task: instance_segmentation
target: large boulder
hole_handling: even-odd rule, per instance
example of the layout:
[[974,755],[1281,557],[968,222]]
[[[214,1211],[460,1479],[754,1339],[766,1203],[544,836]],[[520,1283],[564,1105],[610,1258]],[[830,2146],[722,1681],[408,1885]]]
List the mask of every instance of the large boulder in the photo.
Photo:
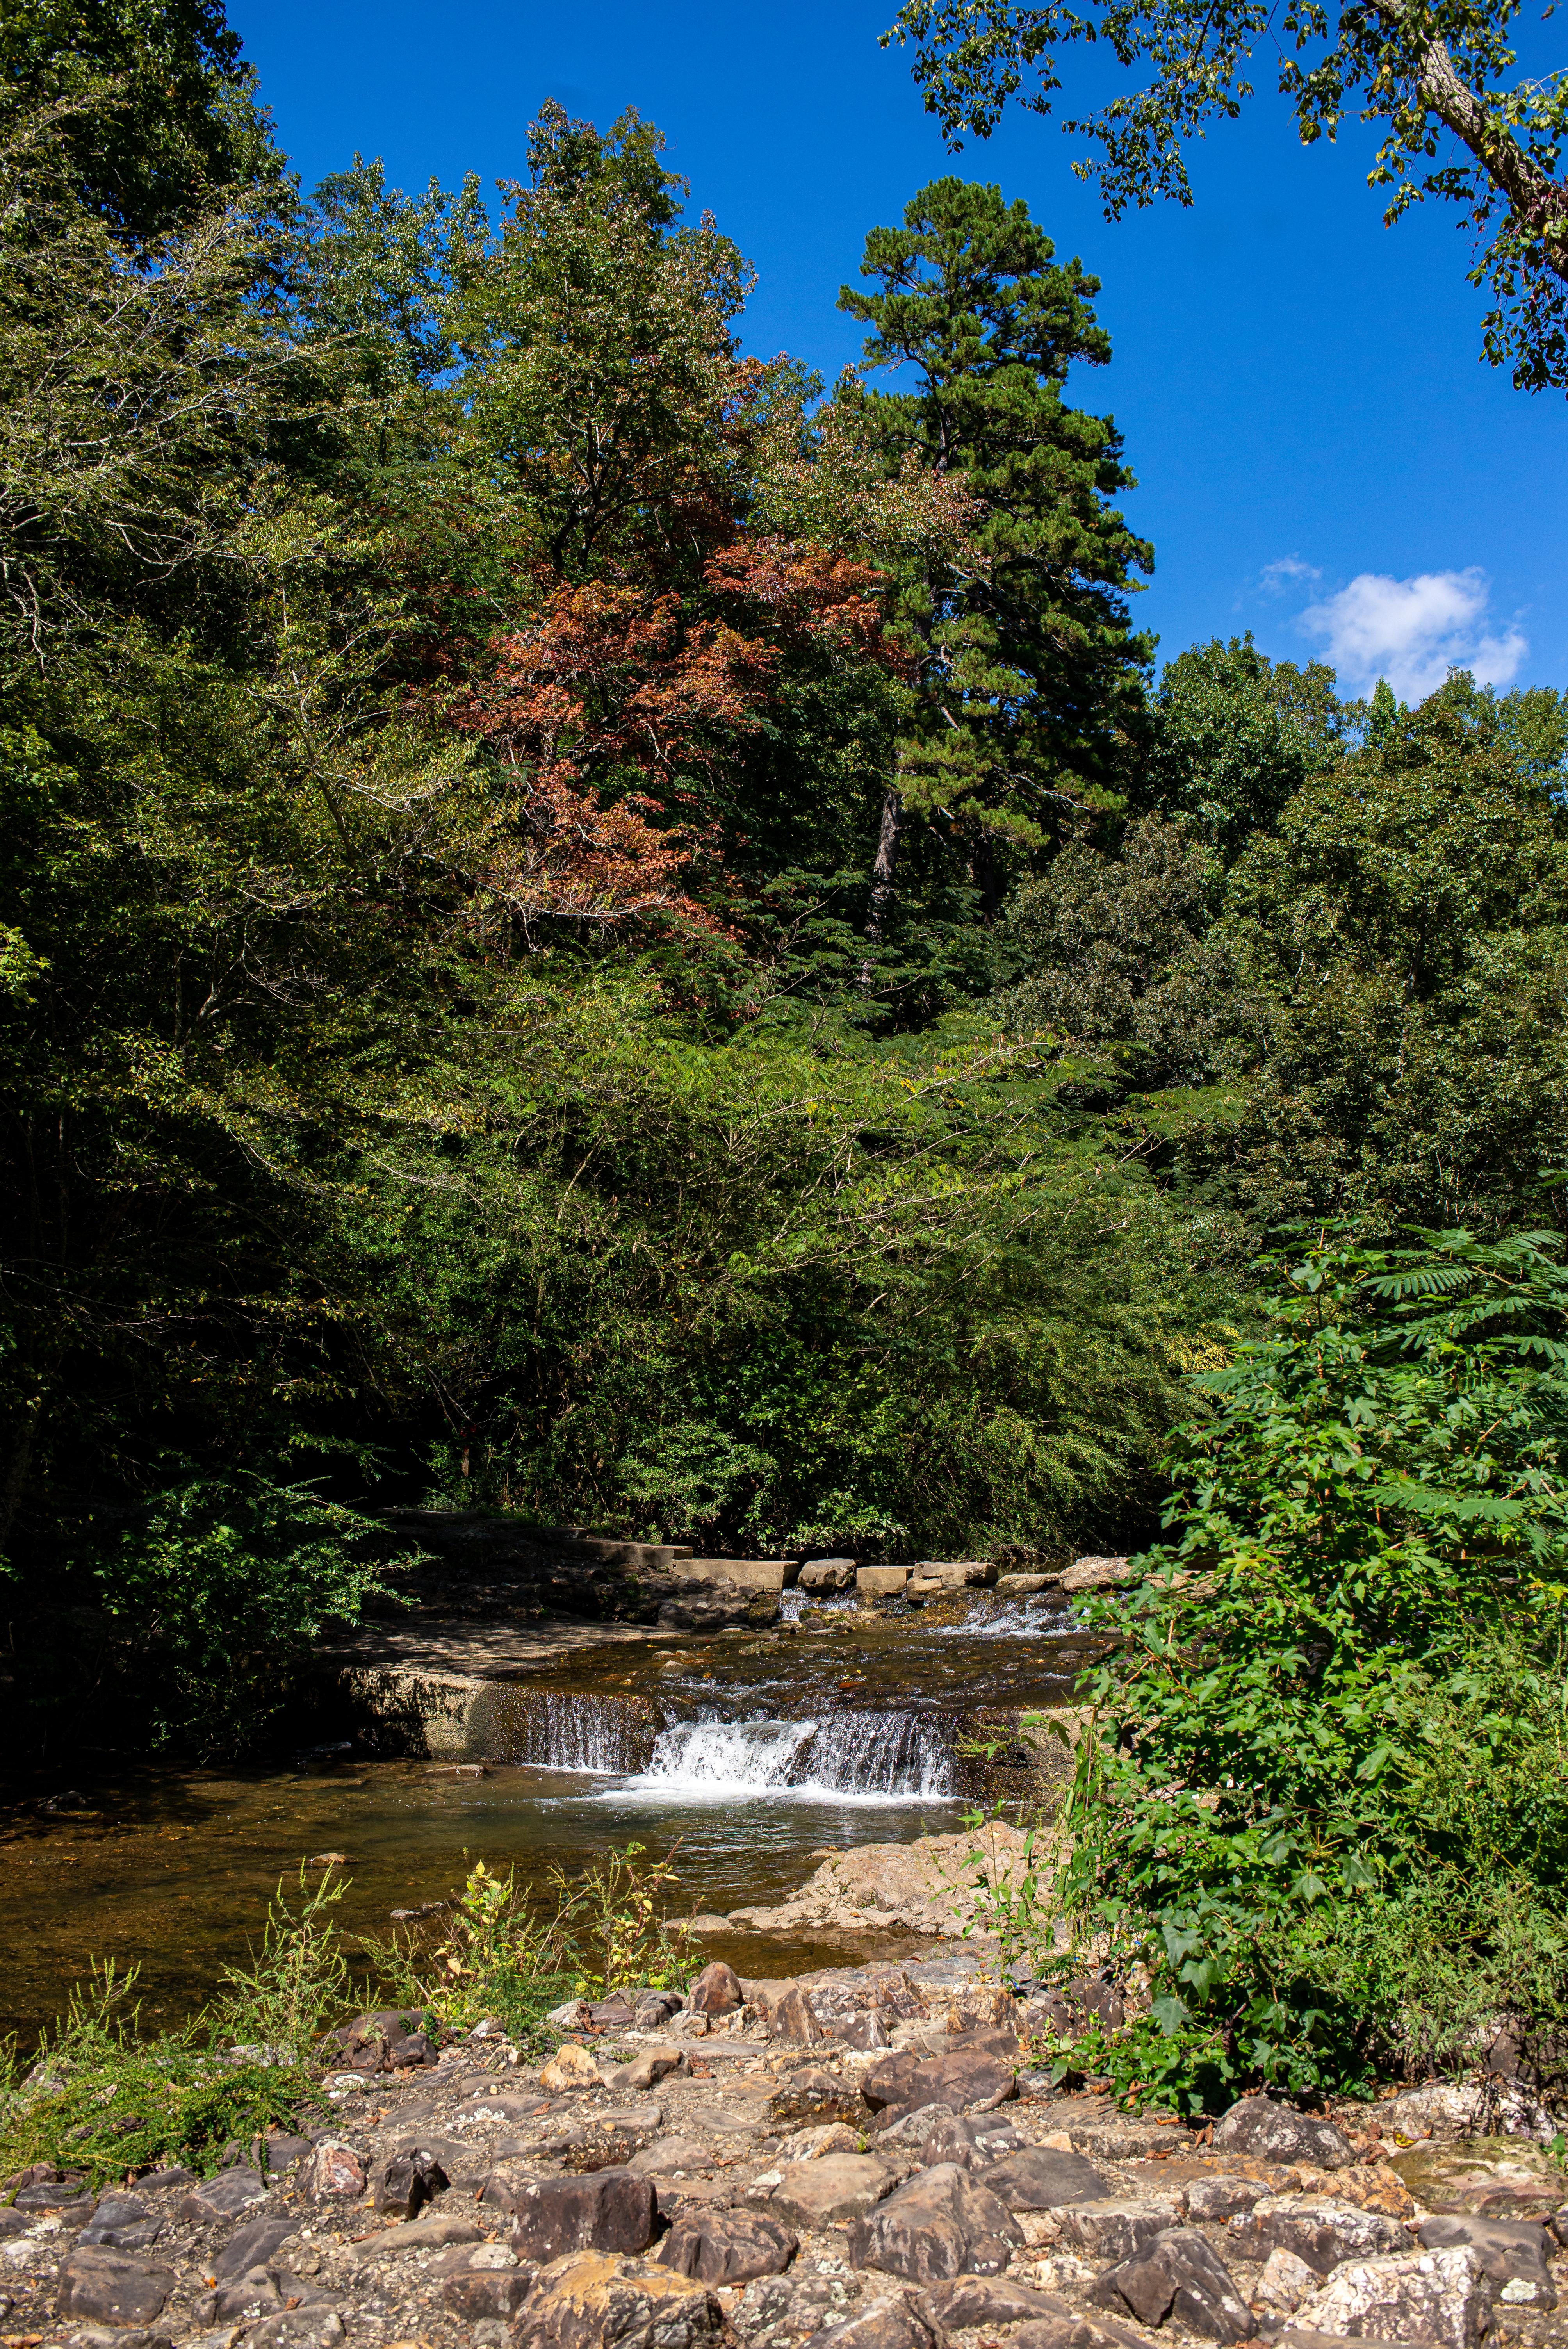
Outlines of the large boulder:
[[940,2102],[954,2111],[987,2111],[1017,2095],[1016,2064],[998,2055],[972,2051],[962,2052],[923,2060],[907,2052],[888,2056],[870,2068],[861,2083],[861,2094],[872,2111],[907,2111]]
[[252,2205],[265,2199],[267,2189],[264,2181],[254,2169],[239,2165],[201,2182],[184,2197],[180,2208],[180,2217],[194,2224],[206,2225],[232,2219]]
[[856,1561],[846,1557],[824,1557],[807,1560],[801,1566],[798,1578],[798,1588],[815,1596],[835,1595],[845,1590],[855,1581]]
[[1123,2310],[1146,2324],[1158,2326],[1170,2319],[1187,2331],[1218,2342],[1233,2344],[1251,2338],[1257,2329],[1255,2319],[1222,2261],[1206,2239],[1193,2229],[1177,2229],[1162,2233],[1096,2280],[1089,2292],[1091,2301],[1114,2312]]
[[160,2314],[175,2286],[176,2277],[172,2269],[106,2246],[87,2246],[74,2250],[60,2273],[57,2303],[60,2315],[118,2327],[145,2326]]
[[1423,2248],[1437,2250],[1469,2244],[1493,2284],[1498,2302],[1507,2307],[1531,2307],[1547,2312],[1555,2307],[1558,2297],[1547,2266],[1547,2239],[1541,2225],[1451,2213],[1424,2217],[1414,2223]]
[[1423,2250],[1342,2265],[1296,2313],[1295,2328],[1339,2336],[1395,2343],[1440,2343],[1444,2349],[1477,2349],[1492,2321],[1492,2285],[1473,2247],[1462,2245],[1430,2251]]
[[680,2273],[712,2285],[729,2284],[786,2271],[799,2247],[799,2238],[781,2220],[760,2209],[722,2210],[695,2208],[681,2210],[658,2250],[659,2260]]
[[826,2036],[807,1992],[798,1983],[790,1983],[770,2005],[769,2014],[769,2035],[770,2041],[789,2044],[814,2044]]
[[1346,2202],[1303,2194],[1261,2198],[1248,2212],[1230,2219],[1227,2227],[1228,2248],[1241,2260],[1262,2263],[1275,2248],[1290,2251],[1324,2275],[1344,2261],[1384,2256],[1411,2249],[1411,2237],[1407,2228],[1392,2220]]
[[1181,2216],[1176,2201],[1159,2197],[1094,2202],[1064,2207],[1057,2213],[1059,2239],[1066,2247],[1102,2260],[1125,2261],[1160,2235],[1176,2227]]
[[1307,2163],[1328,2170],[1350,2165],[1357,2160],[1356,2151],[1332,2122],[1298,2111],[1262,2095],[1241,2099],[1216,2124],[1212,2145],[1217,2152],[1241,2153],[1275,2163]]
[[967,2273],[995,2275],[1004,2271],[1023,2236],[1006,2206],[972,2173],[952,2163],[924,2169],[851,2229],[850,2259],[855,2268],[874,2268],[920,2282]]
[[88,2221],[77,2239],[78,2246],[100,2246],[129,2251],[147,2250],[162,2230],[163,2221],[150,2210],[148,2205],[131,2193],[108,2193],[100,2198]]
[[952,2279],[934,2281],[926,2289],[927,2302],[948,2331],[1016,2323],[1069,2315],[1067,2303],[1056,2295],[1028,2287],[1011,2280],[965,2274]]
[[513,2190],[511,2245],[519,2257],[542,2265],[569,2253],[589,2250],[611,2253],[639,2253],[654,2240],[657,2216],[656,2193],[650,2181],[626,2168],[606,2168],[587,2176],[519,2179]]
[[721,1961],[715,1961],[702,1970],[693,1983],[689,1996],[689,2007],[692,2012],[710,2015],[730,2014],[744,2003],[744,1995],[739,1979],[731,1967]]
[[945,2333],[922,2294],[907,2292],[856,2317],[850,2318],[812,2335],[805,2349],[945,2349]]
[[1480,2137],[1448,2144],[1428,2143],[1391,2156],[1389,2164],[1418,2203],[1434,2211],[1521,2219],[1549,2214],[1568,2199],[1563,2169],[1528,2138]]
[[849,2224],[867,2214],[887,2194],[894,2180],[894,2173],[882,2161],[864,2156],[835,2155],[786,2166],[766,2206],[769,2212],[804,2232],[817,2232],[829,2226]]
[[528,2349],[719,2349],[727,2333],[720,2307],[706,2285],[651,2259],[586,2250],[556,2260],[540,2274],[525,2305]]
[[222,2284],[235,2281],[253,2269],[266,2267],[283,2244],[296,2235],[303,2220],[297,2216],[260,2218],[237,2230],[216,2257],[210,2271],[216,2283]]
[[936,2114],[939,2117],[919,2137],[923,2162],[926,2167],[954,2161],[962,2168],[983,2169],[1026,2149],[1012,2122],[995,2114],[955,2115],[941,2107],[922,2107],[908,2116],[903,2127],[912,2130],[922,2114]]
[[1012,2209],[1052,2209],[1114,2199],[1114,2189],[1088,2159],[1064,2148],[1039,2147],[1006,2153],[985,2168],[985,2184]]
[[969,1830],[899,1844],[857,1846],[825,1858],[813,1876],[779,1908],[744,1908],[730,1912],[731,1926],[763,1931],[790,1931],[813,1940],[818,1927],[855,1930],[902,1928],[920,1933],[947,1934],[961,1929],[973,1917],[978,1901],[977,1878],[982,1874],[1016,1890],[1039,1856],[1025,1831],[1000,1821],[988,1825],[982,1836]]
[[785,2075],[769,2100],[768,2117],[773,2127],[790,2127],[837,2121],[865,2120],[865,2109],[854,2081],[816,2064],[805,2064]]

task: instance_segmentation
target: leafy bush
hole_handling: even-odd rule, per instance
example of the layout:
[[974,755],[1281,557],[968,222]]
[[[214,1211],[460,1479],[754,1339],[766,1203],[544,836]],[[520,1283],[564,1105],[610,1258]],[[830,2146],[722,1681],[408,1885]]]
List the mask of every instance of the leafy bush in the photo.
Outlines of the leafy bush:
[[435,1945],[417,1930],[364,1944],[384,1984],[397,1997],[417,2004],[431,2004],[461,2027],[493,2016],[523,2044],[542,2040],[546,2013],[571,1997],[600,1998],[624,1986],[672,1987],[693,1971],[678,1932],[663,1915],[663,1897],[677,1878],[668,1860],[642,1865],[644,1847],[633,1842],[573,1878],[558,1867],[551,1870],[542,1899],[519,1885],[514,1868],[502,1875],[477,1860],[444,1922],[444,1935]]
[[384,1528],[365,1514],[324,1497],[307,1483],[282,1484],[256,1473],[194,1477],[157,1495],[138,1528],[127,1532],[98,1570],[102,1608],[150,1668],[140,1676],[154,1743],[181,1739],[210,1751],[232,1751],[250,1742],[286,1702],[286,1666],[309,1650],[327,1619],[356,1619],[367,1596],[383,1591]]
[[1196,1381],[1212,1411],[1184,1432],[1167,1520],[1173,1538],[1143,1557],[1135,1586],[1095,1601],[1090,1619],[1118,1640],[1091,1682],[1099,1734],[1084,1740],[1068,1816],[1074,1841],[1061,1891],[1078,1925],[1148,1971],[1150,2023],[1130,2053],[1151,2074],[1150,2028],[1171,2044],[1159,2093],[1194,2106],[1262,2081],[1298,2093],[1460,2063],[1504,2025],[1543,2064],[1568,2013],[1568,1802],[1563,1678],[1568,1515],[1563,1479],[1568,1418],[1567,1283],[1553,1237],[1522,1234],[1486,1246],[1462,1232],[1421,1233],[1395,1247],[1367,1249],[1334,1232],[1313,1244],[1269,1305],[1272,1333]]

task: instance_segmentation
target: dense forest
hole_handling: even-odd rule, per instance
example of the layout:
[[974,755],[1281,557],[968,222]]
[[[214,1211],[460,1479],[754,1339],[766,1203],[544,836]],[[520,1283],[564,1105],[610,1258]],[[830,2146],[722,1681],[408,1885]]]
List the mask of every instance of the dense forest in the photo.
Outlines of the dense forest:
[[1261,1264],[1305,1226],[1377,1247],[1410,1227],[1560,1231],[1568,1205],[1568,694],[1484,692],[1459,674],[1420,708],[1342,699],[1330,670],[1269,661],[1246,639],[1156,652],[1136,606],[1154,558],[1119,509],[1137,457],[1093,402],[1099,284],[995,186],[942,177],[868,235],[842,307],[865,326],[864,361],[834,384],[743,347],[748,266],[633,114],[604,130],[546,107],[504,184],[401,193],[359,157],[308,195],[290,170],[217,0],[15,8],[0,27],[0,1085],[3,1100],[0,1541],[15,1693],[38,1712],[144,1719],[150,1651],[207,1672],[254,1671],[367,1588],[387,1505],[435,1501],[736,1550],[1032,1556],[1146,1538],[1159,1523],[1171,1430],[1260,1320]]

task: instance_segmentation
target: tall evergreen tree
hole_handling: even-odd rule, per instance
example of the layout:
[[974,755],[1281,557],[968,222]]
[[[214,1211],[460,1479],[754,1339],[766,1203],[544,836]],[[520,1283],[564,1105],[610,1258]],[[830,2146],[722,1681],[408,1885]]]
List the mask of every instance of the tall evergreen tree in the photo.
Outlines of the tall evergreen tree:
[[1049,837],[1062,805],[1097,798],[1112,781],[1126,732],[1136,724],[1150,646],[1132,630],[1126,591],[1153,557],[1109,501],[1133,482],[1113,420],[1071,407],[1063,394],[1072,364],[1104,365],[1111,347],[1091,307],[1099,285],[1074,261],[1064,264],[1021,201],[1007,204],[997,188],[944,177],[915,193],[899,227],[872,230],[861,269],[881,290],[841,289],[839,305],[872,327],[864,353],[872,369],[904,368],[914,380],[897,391],[851,389],[895,472],[912,458],[942,472],[961,472],[978,507],[975,538],[985,562],[964,574],[929,571],[906,582],[905,611],[921,643],[920,677],[884,805],[868,927],[879,935],[893,898],[900,833],[907,812],[923,813],[961,835],[989,906],[1000,895],[1002,843],[1029,848]]

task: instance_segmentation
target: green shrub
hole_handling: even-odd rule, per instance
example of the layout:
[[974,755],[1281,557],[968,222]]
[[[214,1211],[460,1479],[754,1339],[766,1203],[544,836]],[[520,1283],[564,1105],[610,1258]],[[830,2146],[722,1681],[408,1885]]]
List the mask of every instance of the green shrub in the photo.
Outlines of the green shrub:
[[1167,2100],[1203,2106],[1257,2082],[1299,2093],[1461,2064],[1503,2024],[1544,2065],[1568,2016],[1568,1772],[1564,1768],[1563,1600],[1568,1594],[1568,1351],[1563,1337],[1568,1286],[1552,1237],[1518,1235],[1488,1246],[1455,1231],[1374,1250],[1331,1233],[1311,1246],[1269,1305],[1271,1333],[1195,1381],[1211,1408],[1183,1433],[1165,1543],[1141,1558],[1135,1585],[1095,1601],[1090,1619],[1118,1642],[1089,1682],[1098,1733],[1084,1740],[1068,1818],[1074,1842],[1060,1889],[1080,1931],[1148,1971],[1150,2009],[1128,2057]]

